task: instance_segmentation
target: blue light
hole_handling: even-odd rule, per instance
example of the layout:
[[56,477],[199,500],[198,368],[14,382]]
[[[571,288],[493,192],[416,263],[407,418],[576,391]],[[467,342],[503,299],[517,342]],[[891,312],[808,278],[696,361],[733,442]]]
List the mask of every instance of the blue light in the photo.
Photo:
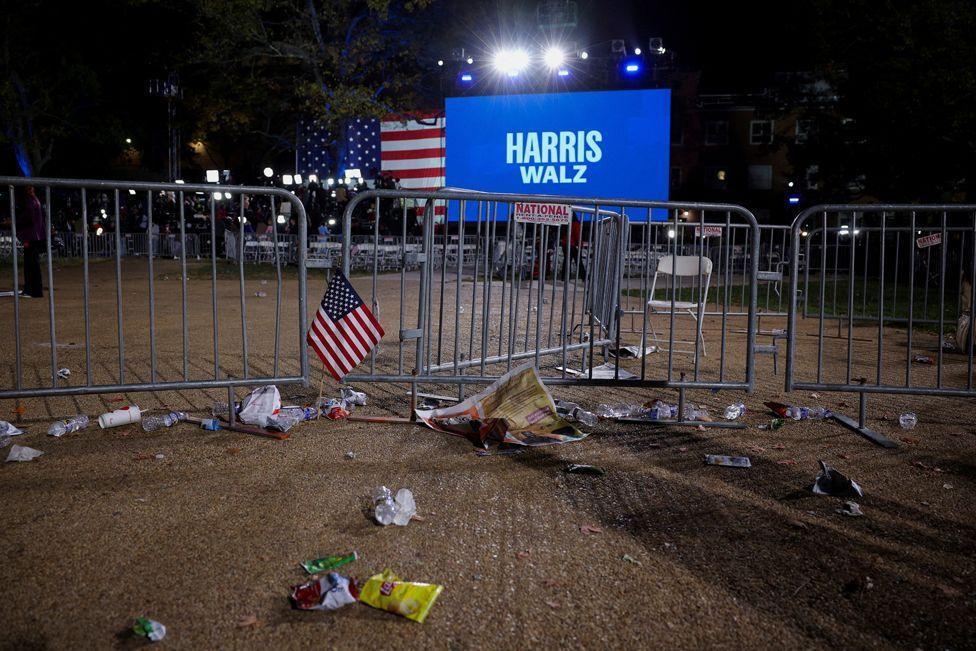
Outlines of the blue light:
[[625,68],[626,71],[630,73],[638,72],[640,68],[638,64],[627,64]]
[[561,69],[557,72],[558,76],[563,77],[569,76],[569,70],[565,69]]
[[792,195],[788,197],[788,203],[791,205],[795,205],[799,204],[801,200],[800,196],[796,195]]
[[470,82],[473,80],[473,76],[469,73],[463,73],[461,76],[461,81],[464,82]]

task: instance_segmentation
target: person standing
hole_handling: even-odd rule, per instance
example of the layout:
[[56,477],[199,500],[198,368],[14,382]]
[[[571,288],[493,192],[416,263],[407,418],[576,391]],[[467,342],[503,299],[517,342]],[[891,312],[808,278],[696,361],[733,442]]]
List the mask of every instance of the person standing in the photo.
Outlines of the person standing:
[[25,206],[18,221],[18,239],[22,242],[24,251],[24,286],[20,296],[28,298],[43,298],[43,291],[40,264],[40,256],[45,249],[47,236],[43,214],[40,202],[36,196],[34,186],[27,186]]

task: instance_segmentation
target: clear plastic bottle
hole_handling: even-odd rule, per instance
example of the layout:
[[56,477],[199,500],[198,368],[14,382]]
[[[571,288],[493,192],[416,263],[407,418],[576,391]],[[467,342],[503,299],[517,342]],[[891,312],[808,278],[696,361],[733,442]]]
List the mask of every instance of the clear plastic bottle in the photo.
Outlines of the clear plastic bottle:
[[[215,402],[212,407],[211,412],[213,418],[227,418],[229,412],[228,407],[228,403],[220,402]],[[240,412],[240,403],[235,403],[235,413]]]
[[596,426],[599,420],[596,415],[577,406],[572,412],[571,417],[574,420],[590,427]]
[[286,416],[296,421],[311,420],[315,419],[317,414],[315,409],[310,407],[290,406],[280,408],[278,415],[279,417]]
[[787,411],[787,417],[796,420],[804,420],[808,419],[817,420],[823,419],[830,415],[830,411],[823,407],[814,407],[810,408],[804,407],[790,406]]
[[746,413],[746,406],[742,403],[735,403],[725,408],[724,417],[727,420],[736,420]]
[[88,426],[89,422],[88,415],[80,414],[71,418],[55,422],[51,426],[48,431],[48,435],[59,437],[72,432],[78,431]]
[[396,512],[396,507],[392,493],[388,487],[381,486],[374,489],[372,496],[375,510],[374,517],[378,523],[385,526],[393,523]]
[[899,418],[899,423],[902,428],[906,430],[910,430],[914,429],[917,424],[918,420],[917,415],[913,412],[907,412],[901,414]]
[[151,432],[166,427],[170,427],[178,422],[186,421],[186,414],[183,412],[171,412],[163,415],[155,415],[147,416],[142,418],[142,427],[145,432]]
[[596,411],[596,415],[603,418],[613,418],[636,417],[643,416],[647,410],[639,405],[633,404],[617,404],[613,405],[605,404],[600,404]]

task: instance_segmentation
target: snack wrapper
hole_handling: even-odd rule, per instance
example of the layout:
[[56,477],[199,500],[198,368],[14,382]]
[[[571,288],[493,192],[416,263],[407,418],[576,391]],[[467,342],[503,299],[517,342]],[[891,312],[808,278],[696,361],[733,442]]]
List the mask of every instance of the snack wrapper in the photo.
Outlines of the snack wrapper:
[[325,402],[321,405],[321,413],[327,418],[333,420],[338,420],[343,419],[349,416],[350,412],[348,408],[348,404],[343,400],[339,399],[332,399]]
[[293,587],[290,598],[294,607],[301,610],[335,610],[357,601],[358,591],[355,582],[334,572],[331,572],[324,577]]
[[389,568],[382,573],[372,576],[364,583],[358,599],[371,606],[401,615],[420,623],[424,621],[430,609],[443,589],[441,585],[401,581]]

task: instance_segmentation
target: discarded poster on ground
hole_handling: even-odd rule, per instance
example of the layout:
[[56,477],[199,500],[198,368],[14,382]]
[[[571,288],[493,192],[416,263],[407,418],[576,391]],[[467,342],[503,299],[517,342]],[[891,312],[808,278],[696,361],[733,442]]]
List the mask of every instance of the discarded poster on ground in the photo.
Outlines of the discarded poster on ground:
[[822,460],[820,460],[821,471],[818,475],[812,488],[812,492],[816,494],[827,495],[838,497],[863,497],[863,492],[860,486],[855,482],[835,469],[829,466]]
[[356,602],[359,595],[355,582],[334,572],[331,572],[324,577],[293,587],[289,598],[295,608],[301,610],[336,610],[342,607]]
[[442,585],[401,581],[389,568],[382,573],[372,576],[365,582],[359,595],[360,601],[376,608],[398,614],[412,620],[423,623],[435,601],[443,590]]
[[418,418],[433,429],[466,438],[481,447],[487,447],[489,442],[534,446],[578,441],[588,436],[558,415],[552,396],[540,380],[537,370],[530,363],[507,373],[481,392],[456,405],[434,410],[416,410]]

